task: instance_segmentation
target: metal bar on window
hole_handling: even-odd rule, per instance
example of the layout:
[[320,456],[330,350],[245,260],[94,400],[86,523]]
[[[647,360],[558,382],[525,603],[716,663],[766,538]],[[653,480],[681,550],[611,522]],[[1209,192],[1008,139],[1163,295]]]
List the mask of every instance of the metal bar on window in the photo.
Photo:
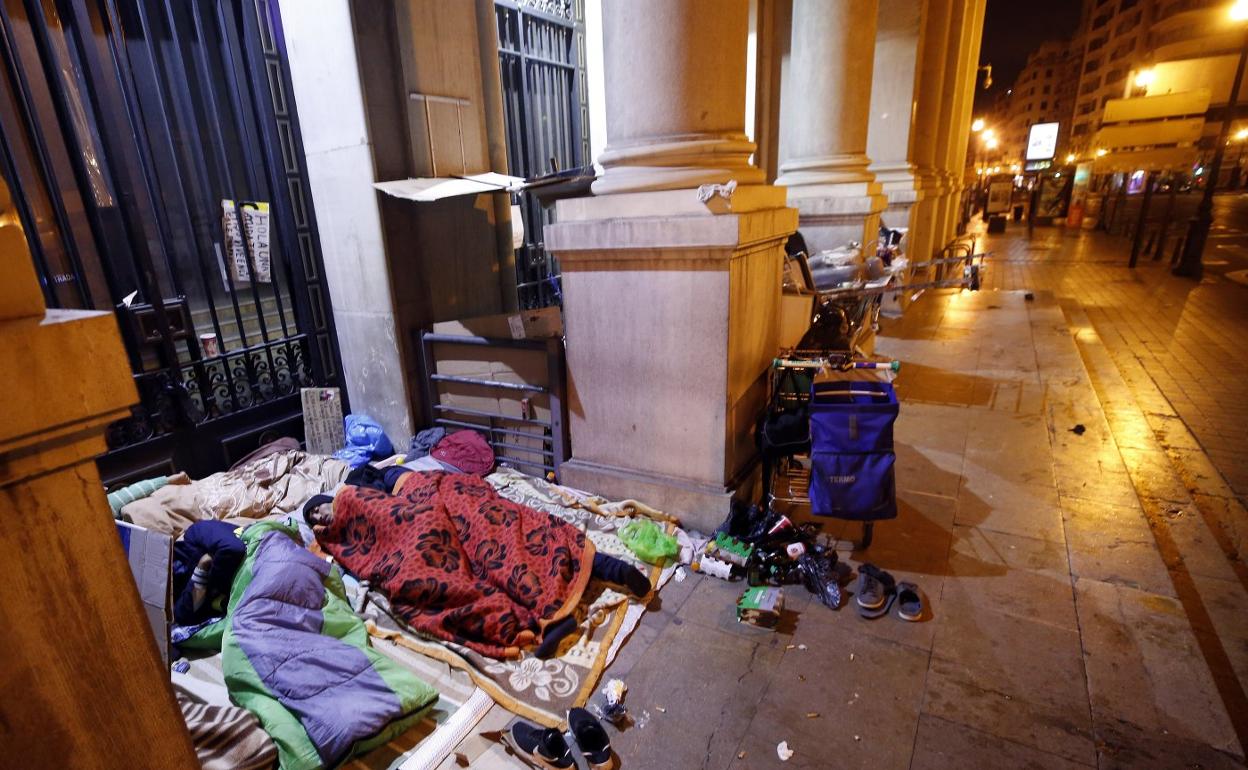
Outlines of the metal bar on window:
[[[0,4],[0,25],[3,29],[4,57],[12,79],[17,88],[14,94],[25,123],[27,137],[33,147],[36,161],[45,186],[65,251],[70,258],[79,288],[79,295],[86,308],[94,308],[89,292],[66,212],[58,194],[61,188],[37,118],[30,84],[22,68],[12,30],[12,25],[7,8]],[[45,296],[52,307],[61,307],[62,303],[56,291],[55,277],[51,274],[35,218],[31,215],[31,228],[26,231],[27,240],[33,253],[39,261],[41,276],[45,282]],[[17,180],[15,172],[11,179]]]
[[30,209],[28,199],[18,174],[9,138],[0,130],[0,169],[7,181],[11,199],[16,209],[25,238],[39,273],[40,285],[47,307],[59,307],[59,302],[48,280],[49,271],[41,243],[37,236],[38,232],[37,223]]
[[[113,157],[124,157],[123,153],[116,152],[114,137],[106,130],[101,130],[101,140],[107,149],[96,157],[101,170],[111,184],[134,261],[136,279],[146,301],[151,305],[160,334],[160,356],[174,388],[181,387],[181,372],[176,346],[172,338],[161,290],[147,248],[146,238],[130,197],[122,193],[127,186],[120,183],[122,176],[109,160]],[[98,214],[99,208],[94,196],[85,193],[89,188],[82,165],[83,149],[72,124],[66,95],[47,36],[47,23],[40,1],[28,1],[28,9],[33,10],[34,19],[32,25],[37,43],[44,51],[45,72],[49,88],[53,93],[64,137],[79,161],[74,166],[84,201]],[[100,84],[104,81],[103,65],[96,59],[87,37],[93,29],[84,7],[76,3],[69,8],[72,20],[63,29],[72,30],[77,62],[97,86],[85,89],[96,114],[104,114],[105,108],[100,104],[101,94]],[[58,3],[58,12],[64,14],[65,2]],[[179,409],[178,416],[184,419],[189,416]],[[113,75],[120,76],[114,65]],[[101,233],[96,236],[104,243]]]
[[[255,174],[249,131],[239,92],[241,79],[236,69],[239,64],[234,45],[232,30],[222,4],[218,2],[215,16],[222,47],[223,66],[230,105],[230,116],[236,131],[243,156],[247,182],[253,194],[247,198],[252,199],[260,193],[260,187]],[[271,341],[258,286],[258,282],[249,241],[244,224],[243,200],[235,197],[235,206],[240,228],[240,239],[244,255],[249,271],[251,292],[257,309],[256,318],[262,338],[266,343]],[[277,371],[271,348],[266,346],[265,352],[273,385],[276,386]],[[280,287],[271,282],[274,295],[278,296]],[[272,277],[272,268],[270,264],[270,277]]]
[[[250,62],[253,71],[266,73],[263,80],[249,79],[247,89],[257,122],[256,128],[261,144],[260,158],[272,189],[272,206],[275,212],[280,207],[291,211],[291,215],[272,218],[278,243],[277,258],[285,273],[292,299],[296,284],[291,268],[291,258],[299,254],[298,239],[292,230],[295,218],[287,197],[289,193],[281,149],[275,143],[280,142],[272,93],[274,87],[281,88],[283,83],[274,84],[270,79],[271,72],[259,44],[263,37],[261,5],[255,0],[246,0],[238,9],[240,29],[239,46],[244,63]],[[280,290],[276,281],[273,285],[284,337],[290,336]],[[296,375],[293,354],[288,345],[288,355],[293,379]],[[263,99],[259,83],[268,84],[269,99]],[[255,34],[248,34],[248,22],[256,25]]]
[[[218,80],[212,73],[208,59],[208,41],[202,21],[199,0],[192,0],[189,12],[199,45],[192,47],[208,115],[208,125],[212,127],[211,135],[218,175],[217,183],[226,188],[230,199],[237,201],[239,197],[232,176],[224,138],[221,128],[222,122],[213,85]],[[228,289],[236,319],[237,329],[243,348],[250,350],[247,334],[239,301],[237,286],[233,278],[233,272],[227,265],[225,272]],[[248,385],[254,399],[259,390],[259,379],[249,352],[242,356],[248,379]],[[211,199],[214,206],[221,203],[218,195]],[[262,312],[262,308],[257,307],[257,313]]]
[[[169,110],[164,97],[160,67],[155,49],[153,29],[149,21],[143,0],[136,3],[139,36],[143,41],[155,82],[154,95],[156,102],[155,114],[163,131],[163,137],[172,160],[171,169],[174,179],[173,189],[164,198],[175,197],[181,204],[181,208],[196,254],[196,263],[203,287],[213,328],[219,345],[223,344],[224,336],[213,297],[211,279],[202,243],[195,232],[194,223],[186,195],[187,185],[182,174],[169,115]],[[200,382],[202,398],[207,416],[212,411],[212,383],[201,363],[195,370]],[[234,410],[239,408],[234,392],[231,372],[228,362],[222,365]],[[188,339],[188,345],[196,352],[195,359],[200,362],[203,357],[193,330]],[[172,47],[176,49],[178,45],[174,28],[170,29]]]
[[[173,83],[190,83],[189,71],[185,64],[173,2],[164,2],[165,20],[170,33],[169,60]],[[191,137],[193,147],[203,148],[207,146],[200,131],[190,90],[171,88],[177,118],[181,125],[181,130]],[[242,408],[239,398],[239,387],[234,381],[232,369],[229,365],[226,340],[212,296],[212,278],[203,274],[204,287],[213,315],[214,330],[217,335],[219,350],[224,354],[222,366],[231,402],[236,410]],[[198,183],[202,204],[214,212],[219,205],[220,198],[210,188],[210,175],[202,152],[190,151],[188,155],[194,167],[191,177]],[[247,345],[241,310],[238,303],[232,273],[226,268],[224,277],[241,343]],[[214,268],[213,259],[216,255],[214,240],[209,236],[208,273]],[[205,45],[201,38],[198,45]],[[140,18],[147,19],[145,13]],[[204,268],[201,260],[201,273]]]
[[[137,149],[136,156],[140,180],[151,206],[150,213],[154,221],[163,259],[174,293],[181,298],[185,296],[179,273],[173,261],[174,251],[174,239],[163,210],[163,189],[155,168],[151,165],[151,152],[141,107],[130,68],[125,41],[122,35],[120,15],[114,0],[102,0],[101,20],[105,25],[105,37],[112,60],[114,73],[126,118]],[[150,302],[155,306],[159,300],[152,298]],[[36,3],[40,0],[27,0]]]
[[[251,164],[251,156],[247,149],[251,142],[247,130],[246,121],[240,113],[241,108],[237,93],[237,80],[235,74],[235,60],[230,43],[230,31],[218,4],[215,14],[216,28],[222,44],[222,67],[226,75],[226,90],[230,100],[230,120],[235,127],[243,154],[243,164],[246,168],[248,186],[253,193],[246,198],[256,197],[260,191]],[[243,225],[242,197],[235,192],[231,196],[235,206],[243,252],[247,267],[252,300],[256,307],[256,321],[264,345],[270,378],[277,378],[277,368],[273,360],[273,351],[268,345],[268,324],[265,320],[265,310],[257,283],[256,266],[252,265],[251,246],[247,241],[246,229]],[[261,395],[265,396],[251,356],[246,357],[252,385]],[[222,119],[215,100],[212,101],[215,120]],[[197,13],[195,17],[197,27],[202,27]],[[221,151],[225,153],[225,141],[221,140]],[[207,83],[211,84],[210,74],[205,72]],[[217,137],[221,139],[220,126],[217,126]],[[201,33],[200,40],[206,40]],[[224,163],[228,169],[228,159]]]

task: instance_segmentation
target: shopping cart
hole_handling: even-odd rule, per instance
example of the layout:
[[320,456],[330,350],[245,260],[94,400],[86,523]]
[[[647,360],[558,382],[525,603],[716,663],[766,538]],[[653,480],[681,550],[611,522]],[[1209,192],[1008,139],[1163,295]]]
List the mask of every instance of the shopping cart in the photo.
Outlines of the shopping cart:
[[[768,410],[760,425],[763,472],[762,476],[763,504],[768,510],[789,514],[804,508],[818,522],[823,518],[811,510],[811,476],[813,461],[808,426],[805,441],[793,440],[795,436],[767,436],[768,429],[783,424],[783,416],[804,415],[808,422],[812,386],[822,374],[850,381],[843,393],[853,396],[875,395],[879,392],[865,383],[861,391],[853,387],[853,377],[890,382],[900,369],[898,361],[865,360],[850,351],[825,351],[793,349],[784,351],[773,360],[768,379]],[[874,520],[863,520],[862,536],[857,546],[863,550],[871,545]]]

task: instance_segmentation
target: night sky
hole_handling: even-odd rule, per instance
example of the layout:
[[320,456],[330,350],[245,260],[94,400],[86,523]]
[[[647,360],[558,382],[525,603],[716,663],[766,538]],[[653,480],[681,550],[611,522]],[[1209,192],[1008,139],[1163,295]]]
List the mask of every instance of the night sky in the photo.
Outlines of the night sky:
[[1049,39],[1069,38],[1079,24],[1081,0],[1049,0],[1045,2],[1020,2],[1016,0],[988,0],[980,59],[980,64],[991,64],[993,68],[993,85],[991,91],[977,90],[977,105],[981,104],[984,97],[1007,89],[1024,66],[1028,55],[1042,42]]

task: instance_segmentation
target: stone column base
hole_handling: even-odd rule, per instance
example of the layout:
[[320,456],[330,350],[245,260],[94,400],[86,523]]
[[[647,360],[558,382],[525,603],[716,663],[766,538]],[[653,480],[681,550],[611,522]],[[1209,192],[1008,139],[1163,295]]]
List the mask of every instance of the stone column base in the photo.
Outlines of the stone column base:
[[821,251],[843,247],[851,241],[861,244],[872,244],[878,236],[880,214],[885,210],[888,200],[878,182],[835,185],[814,185],[789,188],[788,203],[799,211],[799,227],[812,255]]
[[713,532],[729,514],[733,500],[753,498],[757,482],[757,463],[753,463],[741,474],[724,484],[712,484],[647,472],[598,464],[574,458],[560,466],[560,483],[613,500],[635,499],[657,509],[678,516],[683,527],[705,533]]
[[572,459],[561,467],[561,482],[610,498],[636,499],[680,518],[688,527],[709,530],[721,523],[740,484],[756,463],[753,426],[765,404],[767,371],[778,347],[783,244],[796,227],[796,212],[783,206],[784,190],[768,186],[745,186],[702,202],[695,190],[621,194],[559,201],[556,223],[545,228],[545,246],[561,260],[564,298]]

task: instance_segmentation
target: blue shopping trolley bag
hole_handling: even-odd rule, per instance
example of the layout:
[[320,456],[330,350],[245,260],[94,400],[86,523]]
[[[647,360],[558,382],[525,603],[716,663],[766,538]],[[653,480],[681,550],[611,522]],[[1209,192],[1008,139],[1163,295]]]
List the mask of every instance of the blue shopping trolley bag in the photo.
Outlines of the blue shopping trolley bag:
[[894,468],[893,427],[900,408],[892,384],[881,382],[825,382],[812,385],[809,409],[812,442],[810,496],[812,514],[864,521],[893,518],[897,515]]

